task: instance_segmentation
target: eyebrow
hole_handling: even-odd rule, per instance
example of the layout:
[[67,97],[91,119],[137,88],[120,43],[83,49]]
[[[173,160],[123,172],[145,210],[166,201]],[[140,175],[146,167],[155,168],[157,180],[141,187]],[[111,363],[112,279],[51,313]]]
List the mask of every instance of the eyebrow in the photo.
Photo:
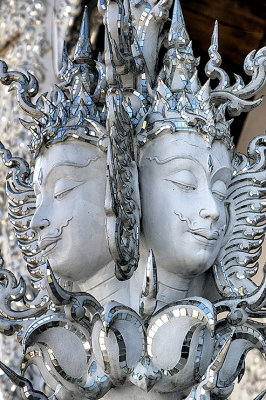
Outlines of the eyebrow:
[[186,154],[179,154],[181,155],[177,155],[163,159],[160,159],[160,158],[156,156],[150,157],[146,157],[146,159],[150,161],[154,161],[158,164],[160,165],[165,164],[174,160],[179,159],[187,159],[196,163],[201,166],[202,166],[201,163],[190,156]]
[[90,163],[96,161],[101,157],[99,156],[95,157],[97,158],[92,158],[88,159],[83,163],[73,162],[75,161],[59,162],[54,164],[49,171],[46,177],[44,177],[43,183],[44,185],[47,181],[50,175],[56,168],[61,167],[66,167],[83,168],[89,166]]
[[[181,155],[177,155],[163,159],[160,159],[160,158],[156,156],[150,157],[146,157],[147,160],[151,161],[155,161],[157,164],[162,165],[177,159],[187,159],[194,162],[200,166],[204,169],[205,169],[201,163],[190,156],[186,154],[179,154]],[[217,169],[211,178],[211,181],[215,180],[216,176],[221,174],[226,174],[226,179],[230,182],[232,178],[232,172],[230,168],[221,166],[219,169]]]

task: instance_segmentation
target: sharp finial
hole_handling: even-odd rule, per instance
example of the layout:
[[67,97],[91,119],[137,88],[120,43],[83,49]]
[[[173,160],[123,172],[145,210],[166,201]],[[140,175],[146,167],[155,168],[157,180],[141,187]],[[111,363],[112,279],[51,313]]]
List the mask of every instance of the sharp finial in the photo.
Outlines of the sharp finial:
[[189,36],[187,32],[183,15],[181,7],[180,2],[179,0],[175,0],[173,11],[171,26],[169,32],[168,39],[168,43],[169,47],[173,47],[174,46],[178,48],[182,48],[186,46],[190,41]]
[[207,101],[210,97],[210,79],[208,79],[205,83],[200,89],[197,94],[197,97],[199,101],[203,103]]
[[218,22],[216,19],[213,32],[211,41],[211,45],[216,47],[216,51],[218,48]]
[[189,83],[189,87],[192,93],[195,93],[199,91],[200,87],[200,83],[198,77],[198,71],[196,70],[191,78],[190,77]]
[[74,57],[75,64],[76,63],[80,64],[85,63],[94,63],[93,53],[89,35],[89,22],[87,6],[85,6],[79,37],[75,50]]
[[157,269],[154,255],[152,250],[150,248],[148,258],[143,285],[141,296],[140,307],[140,313],[144,316],[148,316],[152,314],[156,307],[157,301],[158,286],[157,273]]

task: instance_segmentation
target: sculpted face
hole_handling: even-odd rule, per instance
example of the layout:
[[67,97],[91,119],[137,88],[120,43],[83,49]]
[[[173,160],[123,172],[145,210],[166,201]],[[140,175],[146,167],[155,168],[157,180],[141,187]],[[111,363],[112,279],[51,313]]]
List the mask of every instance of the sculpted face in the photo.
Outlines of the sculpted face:
[[103,266],[110,261],[110,256],[106,242],[105,233],[105,218],[104,205],[106,178],[106,157],[97,147],[80,141],[69,140],[65,142],[53,145],[37,158],[34,174],[34,187],[37,204],[36,211],[32,219],[31,226],[39,235],[39,245],[45,258],[48,259],[54,272],[62,278],[74,281],[83,281],[92,276]]
[[142,226],[144,242],[147,248],[152,248],[155,254],[157,265],[169,271],[187,277],[199,274],[208,269],[214,262],[219,252],[227,225],[228,217],[226,205],[227,188],[231,180],[231,162],[230,155],[225,145],[216,140],[209,150],[203,138],[196,134],[185,132],[180,132],[173,134],[167,133],[150,142],[141,154],[140,173],[141,198],[142,206]]

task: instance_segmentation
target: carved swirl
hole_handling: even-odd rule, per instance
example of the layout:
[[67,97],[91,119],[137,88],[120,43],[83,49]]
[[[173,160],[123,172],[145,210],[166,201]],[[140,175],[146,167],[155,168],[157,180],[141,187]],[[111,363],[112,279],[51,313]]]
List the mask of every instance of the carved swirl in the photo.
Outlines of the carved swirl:
[[28,72],[28,78],[25,74],[18,72],[7,72],[8,70],[7,64],[3,61],[0,61],[0,79],[2,84],[7,85],[11,85],[10,90],[16,89],[17,96],[17,100],[20,106],[23,110],[34,118],[41,118],[44,114],[31,102],[31,98],[35,96],[38,92],[38,82],[34,76]]
[[11,170],[7,178],[6,192],[9,200],[8,206],[9,214],[8,213],[9,219],[14,228],[14,231],[24,258],[28,265],[29,271],[34,278],[42,278],[42,273],[39,267],[44,263],[44,260],[42,259],[40,249],[38,249],[36,233],[30,228],[30,223],[36,208],[36,200],[34,192],[31,186],[31,175],[28,163],[22,158],[13,157],[10,151],[5,148],[2,142],[0,142],[0,152],[5,166],[7,166]]
[[228,101],[227,105],[228,111],[231,116],[235,116],[240,115],[241,112],[248,112],[260,104],[262,100],[262,98],[253,101],[247,100],[255,95],[263,86],[265,82],[265,72],[266,50],[266,46],[257,52],[254,50],[247,55],[244,64],[244,69],[247,75],[253,76],[251,80],[246,86],[241,76],[235,75],[236,81],[234,85],[230,86],[229,76],[225,72],[220,66],[222,61],[221,57],[218,51],[218,23],[216,21],[209,51],[210,59],[206,65],[205,70],[207,76],[211,79],[219,79],[218,85],[211,91],[210,96],[213,103],[217,105]]
[[257,286],[253,282],[251,278],[255,275],[258,269],[257,261],[261,253],[261,248],[266,230],[265,217],[265,204],[266,193],[264,188],[265,184],[265,156],[266,136],[262,135],[253,139],[248,147],[248,154],[250,159],[241,157],[242,155],[237,154],[234,161],[235,171],[229,188],[228,203],[229,201],[230,223],[227,233],[227,240],[218,257],[218,262],[215,268],[216,283],[220,292],[231,297],[244,296],[257,290]]

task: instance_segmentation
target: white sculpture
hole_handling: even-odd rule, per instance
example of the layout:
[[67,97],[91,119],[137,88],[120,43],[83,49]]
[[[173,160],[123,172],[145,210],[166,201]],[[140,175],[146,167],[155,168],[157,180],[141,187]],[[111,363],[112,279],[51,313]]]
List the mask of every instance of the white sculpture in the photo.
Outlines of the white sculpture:
[[[39,156],[35,165],[33,182],[36,198],[36,210],[31,221],[31,228],[37,232],[39,237],[39,246],[44,257],[49,259],[55,273],[65,279],[73,281],[83,281],[94,275],[98,270],[98,266],[107,264],[110,259],[105,237],[105,216],[104,207],[106,172],[106,159],[100,150],[93,146],[74,140],[63,143],[57,144],[48,149],[44,154]],[[101,248],[98,247],[98,242],[102,244]]]
[[[212,147],[206,146],[204,139],[195,133],[186,131],[175,134],[169,132],[153,140],[141,157],[140,168],[140,177],[142,197],[142,209],[143,217],[142,222],[144,242],[147,248],[153,248],[158,268],[158,274],[161,269],[169,273],[168,286],[174,285],[174,273],[181,282],[182,299],[188,290],[191,279],[203,273],[213,265],[222,246],[225,233],[229,218],[225,202],[232,173],[231,155],[226,146],[218,141],[214,142]],[[160,226],[160,230],[154,228]]]
[[[0,66],[1,82],[8,85],[15,82],[19,104],[34,120],[22,123],[34,134],[31,145],[34,166],[31,170],[25,161],[15,158],[0,144],[5,165],[11,168],[7,189],[10,205],[10,218],[31,273],[40,292],[30,302],[26,297],[22,280],[18,284],[11,272],[1,270],[7,286],[1,289],[1,330],[8,335],[19,329],[25,355],[21,365],[24,373],[31,364],[37,365],[52,393],[48,396],[33,389],[30,382],[1,363],[1,368],[24,389],[24,396],[43,399],[187,399],[227,399],[233,389],[233,381],[243,373],[243,361],[249,349],[255,347],[265,353],[265,326],[251,318],[265,316],[265,278],[259,287],[252,281],[264,234],[265,135],[254,138],[248,149],[249,158],[235,154],[225,110],[234,116],[258,106],[261,100],[248,101],[265,83],[265,48],[247,56],[245,70],[253,77],[246,87],[241,78],[231,87],[227,74],[220,68],[221,58],[218,52],[218,28],[215,24],[206,72],[210,79],[218,78],[218,85],[212,89],[209,80],[202,86],[197,76],[198,60],[194,57],[178,0],[174,5],[167,50],[159,77],[155,73],[162,29],[172,2],[130,4],[119,0],[99,3],[106,25],[106,62],[94,61],[90,44],[86,10],[73,61],[63,51],[62,83],[54,88],[50,96],[40,96],[34,105],[30,100],[39,91],[34,76],[8,71],[4,61]],[[23,298],[28,309],[18,311],[12,308],[12,302]],[[212,280],[208,271],[213,269],[217,289],[210,288]]]

